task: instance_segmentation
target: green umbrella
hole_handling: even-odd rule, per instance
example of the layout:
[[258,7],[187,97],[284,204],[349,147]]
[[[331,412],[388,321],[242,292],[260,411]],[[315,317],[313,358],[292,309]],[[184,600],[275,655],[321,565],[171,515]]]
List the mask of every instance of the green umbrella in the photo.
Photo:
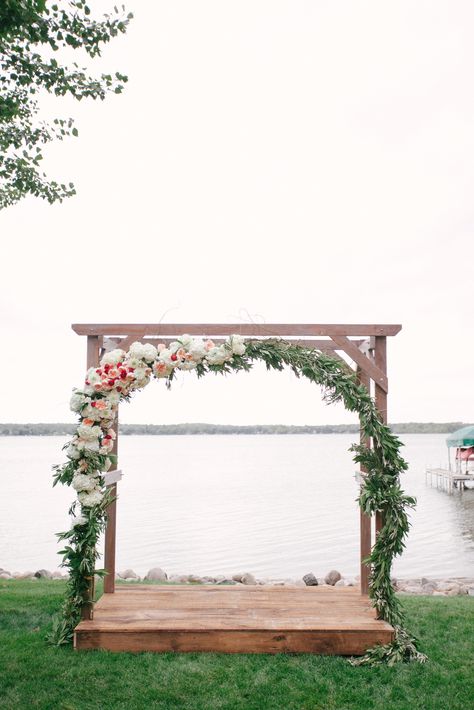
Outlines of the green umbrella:
[[474,426],[470,425],[462,428],[454,432],[447,437],[446,442],[448,447],[467,447],[474,446]]

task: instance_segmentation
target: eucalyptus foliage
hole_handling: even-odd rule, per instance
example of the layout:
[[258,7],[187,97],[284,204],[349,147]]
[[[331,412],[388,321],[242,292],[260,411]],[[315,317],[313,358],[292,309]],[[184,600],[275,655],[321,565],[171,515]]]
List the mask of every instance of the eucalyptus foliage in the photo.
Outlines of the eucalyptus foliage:
[[108,92],[121,93],[127,77],[120,73],[92,76],[75,62],[69,67],[58,57],[67,55],[70,49],[85,51],[90,58],[100,55],[102,47],[114,37],[125,32],[132,15],[126,14],[124,8],[114,8],[112,13],[99,20],[93,18],[89,6],[81,0],[72,0],[53,3],[42,0],[3,0],[0,4],[0,209],[16,203],[23,197],[30,194],[52,203],[76,194],[73,183],[64,184],[49,180],[41,168],[44,146],[52,141],[79,135],[72,118],[56,118],[51,125],[38,119],[38,99],[43,91],[56,96],[68,95],[78,100],[83,98],[104,99]]
[[[395,632],[394,643],[384,646],[377,646],[361,658],[352,661],[354,665],[375,664],[385,662],[391,664],[400,661],[423,661],[426,657],[417,650],[417,641],[405,630],[403,610],[391,582],[391,569],[394,558],[402,553],[409,528],[407,511],[415,506],[415,499],[405,494],[400,485],[400,474],[407,469],[407,464],[400,454],[401,442],[383,421],[367,389],[359,383],[355,373],[340,360],[316,350],[299,346],[283,340],[247,340],[244,355],[234,355],[232,359],[222,364],[214,365],[202,362],[196,368],[199,377],[211,372],[224,374],[243,370],[248,371],[256,361],[263,361],[268,369],[281,371],[288,366],[297,377],[303,377],[322,387],[324,400],[328,403],[342,402],[347,410],[358,413],[362,431],[372,448],[356,443],[351,448],[355,460],[365,471],[358,501],[362,510],[368,514],[381,513],[383,524],[367,561],[371,568],[369,594],[379,618],[393,625]],[[56,620],[51,639],[56,644],[69,643],[84,605],[93,603],[90,597],[90,584],[94,574],[104,574],[103,570],[95,570],[97,540],[106,523],[106,510],[111,498],[106,496],[100,504],[90,509],[83,523],[59,535],[60,539],[69,541],[63,550],[63,566],[68,568],[70,576],[68,591],[61,616]],[[70,462],[56,468],[55,482],[71,484],[75,464]],[[168,388],[177,375],[174,369],[166,381]],[[98,454],[97,469],[103,468],[103,462]]]

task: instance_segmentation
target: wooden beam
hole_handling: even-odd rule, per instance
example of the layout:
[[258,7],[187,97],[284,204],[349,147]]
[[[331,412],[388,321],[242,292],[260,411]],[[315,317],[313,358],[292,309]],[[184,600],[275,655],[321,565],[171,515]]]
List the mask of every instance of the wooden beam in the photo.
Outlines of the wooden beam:
[[[136,341],[143,343],[148,343],[155,345],[162,343],[168,345],[175,339],[168,337],[150,337],[128,336],[124,338],[106,336],[104,340],[105,351],[108,352],[116,348],[120,348],[124,350],[128,349],[131,344]],[[334,343],[332,339],[321,340],[321,339],[291,339],[287,340],[293,344],[309,348],[313,348],[327,352],[334,352],[342,349]],[[361,345],[367,341],[361,339],[351,340],[356,346]],[[212,338],[216,344],[225,343],[225,338]]]
[[[101,338],[97,335],[89,335],[87,338],[87,353],[86,358],[87,370],[90,368],[98,365],[99,361]],[[93,606],[95,594],[95,580],[93,575],[89,582],[89,587],[87,593],[87,603],[82,607],[81,614],[82,619],[93,619]]]
[[351,357],[362,370],[373,379],[377,386],[387,392],[388,392],[388,380],[384,371],[373,361],[363,353],[359,349],[353,342],[346,337],[341,335],[333,335],[332,338],[335,343]]
[[[113,481],[106,489],[113,495],[113,500],[107,508],[107,523],[105,531],[104,550],[104,567],[107,573],[104,579],[104,593],[115,593],[116,540],[117,494],[117,481]],[[118,453],[118,411],[117,416],[114,422],[114,428],[116,435],[112,452],[116,457]],[[112,473],[117,472],[117,462],[110,467],[109,472]]]
[[[382,372],[387,373],[387,339],[383,336],[376,336],[375,339],[374,356],[375,364]],[[375,389],[375,401],[377,408],[384,423],[388,423],[387,399],[388,401],[387,390],[382,387],[376,382]],[[380,532],[384,523],[382,511],[377,511],[375,518],[375,527],[376,535]]]
[[[371,552],[371,528],[372,516],[366,514],[360,507],[360,574],[361,594],[368,595],[369,591],[370,570],[370,565],[364,564],[363,560],[367,558]],[[357,372],[358,378],[361,385],[365,386],[370,394],[370,377],[358,367]],[[370,438],[366,436],[361,425],[360,434],[360,443],[368,448],[372,447],[371,446]],[[367,472],[365,467],[360,466],[361,476]]]
[[217,324],[213,323],[199,324],[180,323],[176,324],[151,324],[73,324],[72,328],[78,335],[132,335],[136,336],[151,335],[175,336],[185,333],[192,335],[201,335],[205,334],[210,336],[227,335],[234,333],[249,336],[331,336],[335,335],[354,336],[395,336],[401,329],[401,325],[395,324],[247,324],[240,323],[235,324]]

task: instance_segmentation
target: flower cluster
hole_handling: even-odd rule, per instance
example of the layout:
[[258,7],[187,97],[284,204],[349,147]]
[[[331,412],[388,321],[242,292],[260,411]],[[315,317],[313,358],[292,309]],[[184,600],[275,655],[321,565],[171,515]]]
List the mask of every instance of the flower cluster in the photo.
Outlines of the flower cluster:
[[83,389],[74,391],[70,401],[70,409],[81,417],[74,436],[67,449],[67,456],[74,464],[74,473],[71,484],[77,492],[81,507],[90,508],[100,504],[104,496],[102,473],[110,468],[112,461],[110,457],[116,436],[113,426],[120,400],[129,396],[132,391],[145,387],[152,378],[170,378],[174,370],[193,370],[199,365],[218,366],[230,361],[236,356],[244,356],[245,348],[243,337],[233,334],[223,343],[217,346],[213,341],[184,335],[167,346],[163,343],[156,347],[150,343],[133,342],[128,352],[118,349],[112,350],[103,356],[98,367],[88,369]]

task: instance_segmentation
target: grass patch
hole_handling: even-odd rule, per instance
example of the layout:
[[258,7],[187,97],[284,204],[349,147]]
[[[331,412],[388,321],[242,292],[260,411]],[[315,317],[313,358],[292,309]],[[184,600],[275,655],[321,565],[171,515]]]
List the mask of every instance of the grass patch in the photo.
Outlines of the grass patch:
[[7,709],[40,708],[46,710],[110,710],[150,708],[164,710],[412,710],[467,710],[474,706],[474,599],[467,597],[403,597],[408,628],[420,638],[422,650],[430,657],[425,665],[400,665],[396,667],[354,668],[343,658],[306,655],[262,655],[114,653],[103,651],[74,653],[71,648],[52,648],[44,642],[52,617],[60,605],[65,589],[64,581],[2,581],[0,585],[0,707]]

